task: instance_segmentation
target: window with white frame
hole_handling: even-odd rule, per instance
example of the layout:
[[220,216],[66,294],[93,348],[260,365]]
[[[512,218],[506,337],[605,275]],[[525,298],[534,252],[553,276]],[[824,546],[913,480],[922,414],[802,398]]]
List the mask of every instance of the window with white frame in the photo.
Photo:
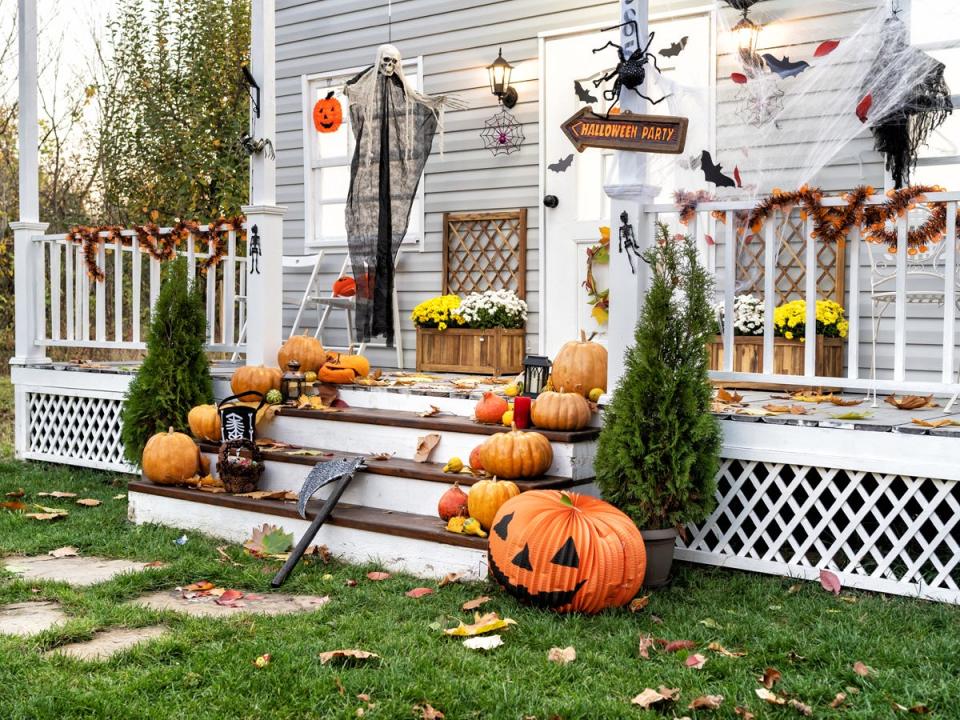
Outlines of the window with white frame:
[[[349,102],[343,91],[345,83],[365,68],[353,68],[318,74],[303,77],[305,224],[305,244],[307,248],[345,247],[347,242],[345,219],[346,203],[350,180],[350,169],[355,143],[349,115]],[[335,132],[321,133],[313,126],[312,113],[314,105],[332,91],[342,107],[343,122]],[[422,177],[412,206],[407,231],[403,241],[404,245],[422,246],[424,216],[423,181]],[[422,86],[422,68],[421,57],[403,60],[403,72],[409,84],[419,90]]]

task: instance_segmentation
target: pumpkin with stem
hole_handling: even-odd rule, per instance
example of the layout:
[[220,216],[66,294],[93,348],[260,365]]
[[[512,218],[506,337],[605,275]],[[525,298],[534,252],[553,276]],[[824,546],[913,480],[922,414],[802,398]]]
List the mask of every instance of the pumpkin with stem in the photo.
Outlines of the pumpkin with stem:
[[550,443],[544,435],[531,431],[518,431],[514,425],[510,431],[495,434],[486,440],[481,447],[480,459],[484,469],[488,474],[509,479],[537,477],[544,474],[553,463],[553,452]]
[[553,388],[566,388],[567,391],[580,393],[586,397],[595,387],[606,391],[607,381],[607,365],[608,353],[605,347],[588,339],[585,332],[581,331],[581,340],[568,342],[562,346],[553,363],[551,374],[551,383]]
[[197,405],[188,412],[188,424],[193,435],[199,439],[217,442],[221,441],[221,425],[219,412],[217,406],[212,404]]
[[313,110],[313,119],[316,130],[321,133],[334,133],[339,129],[342,123],[342,107],[340,102],[334,96],[336,92],[331,90],[322,98],[315,103]]
[[235,371],[231,378],[231,388],[236,395],[249,391],[255,391],[265,395],[272,389],[280,389],[282,373],[279,368],[261,366],[242,366]]
[[351,297],[356,295],[357,287],[354,278],[347,276],[343,276],[334,281],[332,288],[332,292],[334,296],[341,297]]
[[369,360],[365,356],[359,355],[335,354],[331,353],[318,372],[318,379],[322,382],[337,384],[348,384],[365,377],[369,374],[370,368]]
[[496,424],[500,424],[503,416],[509,409],[509,404],[505,399],[489,391],[484,393],[481,400],[476,403],[475,410],[475,418],[479,423]]
[[141,460],[143,475],[152,482],[163,485],[174,485],[181,484],[197,475],[203,468],[202,456],[198,447],[190,437],[183,433],[175,432],[172,427],[165,433],[157,433],[150,438],[145,446]]
[[580,393],[566,392],[561,388],[559,392],[549,391],[540,393],[531,405],[531,418],[535,426],[549,430],[568,431],[580,430],[589,424],[592,414],[592,410],[588,401]]
[[315,337],[304,334],[292,336],[281,346],[277,357],[279,367],[283,370],[287,369],[289,361],[296,361],[300,364],[299,373],[317,372],[326,360],[326,353],[320,341]]
[[561,612],[593,613],[628,603],[640,589],[646,572],[646,552],[641,534],[629,517],[605,501],[589,496],[563,491],[542,490],[524,492],[501,506],[492,523],[488,551],[490,574],[508,593],[527,603]]
[[495,477],[490,480],[481,480],[472,486],[467,497],[467,506],[470,517],[477,519],[485,530],[489,530],[496,514],[499,509],[506,501],[520,493],[518,486],[509,480],[499,481]]

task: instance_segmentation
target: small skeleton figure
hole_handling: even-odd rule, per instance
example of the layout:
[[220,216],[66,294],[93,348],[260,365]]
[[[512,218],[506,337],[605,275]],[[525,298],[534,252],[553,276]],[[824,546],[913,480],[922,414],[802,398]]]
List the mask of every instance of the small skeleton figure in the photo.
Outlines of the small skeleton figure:
[[[621,92],[623,87],[633,90],[642,98],[655,105],[670,97],[667,95],[655,101],[640,91],[646,76],[646,65],[651,59],[657,72],[661,72],[654,54],[648,52],[656,33],[650,32],[646,46],[639,47],[627,57],[622,46],[610,41],[600,48],[594,49],[593,53],[601,52],[608,47],[613,47],[617,50],[619,62],[613,70],[604,76],[592,81],[595,88],[612,78],[616,78],[612,89],[603,90],[603,96],[610,103],[605,117],[609,117],[612,110],[620,100]],[[621,28],[628,25],[632,25],[635,38],[638,33],[638,27],[635,20],[631,20],[614,27],[604,29],[604,31]]]
[[636,268],[634,264],[632,256],[635,255],[639,258],[642,257],[636,242],[633,229],[629,222],[628,213],[624,210],[620,215],[621,224],[618,235],[619,235],[618,251],[622,253],[626,250],[632,273],[636,275]]
[[250,229],[251,235],[249,251],[250,269],[250,274],[260,274],[259,260],[262,255],[260,241],[260,237],[258,233],[258,227],[255,223]]

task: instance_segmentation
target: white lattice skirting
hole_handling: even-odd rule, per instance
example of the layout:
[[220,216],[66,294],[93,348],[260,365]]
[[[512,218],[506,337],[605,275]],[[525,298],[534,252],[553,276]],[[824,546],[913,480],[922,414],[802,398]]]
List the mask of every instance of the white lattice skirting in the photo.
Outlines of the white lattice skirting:
[[718,507],[702,525],[689,527],[686,542],[678,541],[677,557],[690,561],[809,579],[818,578],[821,568],[836,572],[846,586],[957,603],[960,597],[960,482],[813,466],[724,459],[718,478]]
[[100,469],[127,472],[131,470],[124,460],[121,433],[123,399],[88,395],[57,394],[42,392],[26,392],[26,399],[28,423],[24,458],[71,464]]

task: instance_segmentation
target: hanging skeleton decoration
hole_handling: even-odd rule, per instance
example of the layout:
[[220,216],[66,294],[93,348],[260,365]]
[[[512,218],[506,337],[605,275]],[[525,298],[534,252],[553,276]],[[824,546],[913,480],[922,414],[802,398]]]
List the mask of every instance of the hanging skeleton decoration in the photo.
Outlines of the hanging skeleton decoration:
[[911,172],[916,165],[919,148],[926,144],[932,132],[942,125],[953,109],[950,90],[944,78],[945,65],[920,50],[910,47],[907,28],[895,13],[885,22],[880,50],[868,77],[869,87],[865,88],[865,95],[857,109],[858,116],[865,122],[871,105],[875,108],[889,106],[888,98],[902,92],[904,83],[910,83],[911,87],[902,101],[893,103],[893,108],[880,117],[870,117],[876,150],[886,155],[886,167],[891,174],[896,188],[909,184]]
[[628,212],[624,211],[620,213],[621,226],[618,233],[619,237],[618,252],[622,254],[625,250],[633,274],[637,274],[633,259],[634,254],[638,258],[642,257],[638,247],[636,241],[632,226],[629,222]]
[[442,129],[442,112],[445,107],[462,108],[462,104],[447,95],[429,96],[412,88],[404,76],[400,52],[392,44],[378,47],[376,63],[347,82],[344,91],[349,100],[351,124],[356,142],[346,209],[346,224],[350,257],[357,290],[355,311],[358,340],[363,343],[383,334],[389,347],[394,340],[393,311],[394,263],[407,227],[412,203],[438,126]]

